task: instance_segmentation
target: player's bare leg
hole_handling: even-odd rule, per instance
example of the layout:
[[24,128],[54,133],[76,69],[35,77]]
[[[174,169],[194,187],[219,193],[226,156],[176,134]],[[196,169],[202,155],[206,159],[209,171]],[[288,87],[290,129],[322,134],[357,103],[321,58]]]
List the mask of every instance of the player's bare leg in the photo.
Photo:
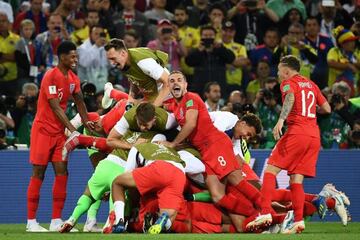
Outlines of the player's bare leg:
[[33,165],[32,171],[32,175],[28,186],[27,195],[27,224],[26,231],[29,232],[47,232],[48,230],[39,225],[39,224],[36,220],[36,213],[38,208],[39,200],[40,189],[43,181],[44,180],[45,172],[47,168],[47,165]]
[[119,233],[123,232],[126,230],[124,224],[124,219],[125,197],[125,188],[135,188],[136,184],[133,177],[131,172],[127,172],[122,174],[115,178],[112,184],[112,199],[114,204],[115,218],[116,219],[110,219],[111,222],[110,222],[108,227],[102,231],[105,233],[112,233],[110,232]]

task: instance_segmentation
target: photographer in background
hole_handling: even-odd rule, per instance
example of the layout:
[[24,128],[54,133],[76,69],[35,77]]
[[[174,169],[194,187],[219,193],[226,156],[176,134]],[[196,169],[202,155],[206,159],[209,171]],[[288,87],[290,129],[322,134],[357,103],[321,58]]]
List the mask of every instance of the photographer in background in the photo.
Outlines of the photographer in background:
[[354,123],[355,115],[352,115],[349,110],[350,104],[349,99],[351,90],[349,86],[344,82],[339,82],[334,84],[330,93],[326,96],[329,100],[330,105],[333,110],[330,115],[319,115],[318,120],[319,125],[321,133],[321,142],[324,149],[332,148],[336,149],[338,148],[345,149],[349,147],[348,136],[350,130]]
[[360,148],[360,119],[358,119],[354,121],[353,129],[350,131],[349,138],[349,148]]
[[[230,50],[224,47],[222,43],[215,42],[216,30],[211,26],[203,26],[200,30],[201,39],[200,44],[198,48],[193,48],[185,59],[186,64],[190,66],[194,67],[194,76],[193,81],[189,81],[189,90],[197,92],[199,94],[201,94],[204,87],[207,82],[217,81],[220,85],[222,90],[226,89],[226,77],[225,72],[226,68],[226,64],[232,64],[235,59],[234,53]],[[222,96],[227,97],[222,91]]]
[[79,57],[79,61],[78,70],[77,74],[81,81],[88,81],[94,84],[98,92],[103,90],[105,84],[108,80],[108,72],[110,66],[106,56],[106,52],[104,46],[107,42],[105,29],[99,25],[95,25],[90,28],[90,37],[77,49]]
[[37,107],[37,101],[39,90],[37,85],[33,83],[25,83],[22,88],[22,94],[18,96],[14,110],[10,111],[15,123],[15,135],[18,139],[18,143],[30,145],[30,133],[33,121],[36,113]]
[[176,70],[180,70],[180,58],[187,56],[187,50],[184,45],[181,38],[179,36],[178,30],[177,26],[172,24],[169,20],[163,19],[158,22],[157,27],[157,39],[150,41],[147,45],[147,47],[154,50],[159,50],[167,53],[169,58],[167,68],[170,72]]

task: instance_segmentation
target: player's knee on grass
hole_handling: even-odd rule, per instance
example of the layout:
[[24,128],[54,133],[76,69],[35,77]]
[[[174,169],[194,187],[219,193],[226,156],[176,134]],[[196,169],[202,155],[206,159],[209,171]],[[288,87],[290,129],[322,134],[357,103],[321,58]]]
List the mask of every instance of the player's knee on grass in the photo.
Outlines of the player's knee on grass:
[[55,162],[51,163],[53,164],[54,171],[56,176],[63,176],[68,175],[67,164],[66,162]]
[[33,165],[33,169],[32,176],[33,177],[43,180],[44,180],[45,174],[45,173],[47,166],[37,165]]

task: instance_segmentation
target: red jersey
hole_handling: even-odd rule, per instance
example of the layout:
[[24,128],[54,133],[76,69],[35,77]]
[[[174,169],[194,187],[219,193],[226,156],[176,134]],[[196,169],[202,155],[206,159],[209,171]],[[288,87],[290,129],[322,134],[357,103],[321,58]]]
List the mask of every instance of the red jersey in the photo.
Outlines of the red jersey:
[[198,117],[197,124],[195,128],[192,133],[188,137],[192,144],[200,150],[206,145],[216,142],[220,138],[228,136],[217,129],[213,124],[204,102],[197,94],[191,92],[187,92],[179,103],[174,100],[172,104],[167,108],[173,112],[178,123],[182,128],[186,121],[185,115],[187,110],[194,109],[198,111]]
[[306,135],[316,137],[320,137],[319,130],[316,119],[316,105],[320,106],[326,102],[325,96],[324,97],[316,84],[310,80],[300,75],[295,76],[286,80],[281,83],[282,100],[284,101],[285,96],[289,93],[293,93],[295,97],[295,101],[292,109],[286,120],[288,127],[287,134],[293,134]]
[[117,103],[108,113],[104,115],[101,121],[103,128],[106,134],[109,134],[111,130],[115,125],[121,118],[124,114],[126,109],[127,101],[127,99],[123,99],[118,102]]
[[44,133],[51,136],[60,134],[64,134],[64,129],[65,127],[52,110],[49,103],[50,99],[58,98],[60,102],[60,106],[65,112],[67,107],[67,103],[70,95],[76,93],[80,92],[80,81],[78,77],[69,69],[67,78],[56,66],[55,68],[48,70],[45,74],[41,83],[40,91],[39,96],[37,107],[37,112],[35,117],[34,124],[38,125]]

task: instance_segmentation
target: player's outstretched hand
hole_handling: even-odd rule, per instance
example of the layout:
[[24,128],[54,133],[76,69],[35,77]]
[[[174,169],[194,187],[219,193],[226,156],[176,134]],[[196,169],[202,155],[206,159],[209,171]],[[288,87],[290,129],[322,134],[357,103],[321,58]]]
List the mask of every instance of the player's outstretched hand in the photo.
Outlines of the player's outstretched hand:
[[90,130],[94,130],[95,128],[95,123],[92,121],[88,121],[84,123],[85,128],[89,129]]
[[279,140],[282,134],[282,129],[284,122],[284,120],[280,119],[279,119],[273,130],[273,135],[275,140]]
[[158,141],[154,143],[160,144],[167,147],[172,148],[176,147],[175,146],[172,142],[164,141]]

